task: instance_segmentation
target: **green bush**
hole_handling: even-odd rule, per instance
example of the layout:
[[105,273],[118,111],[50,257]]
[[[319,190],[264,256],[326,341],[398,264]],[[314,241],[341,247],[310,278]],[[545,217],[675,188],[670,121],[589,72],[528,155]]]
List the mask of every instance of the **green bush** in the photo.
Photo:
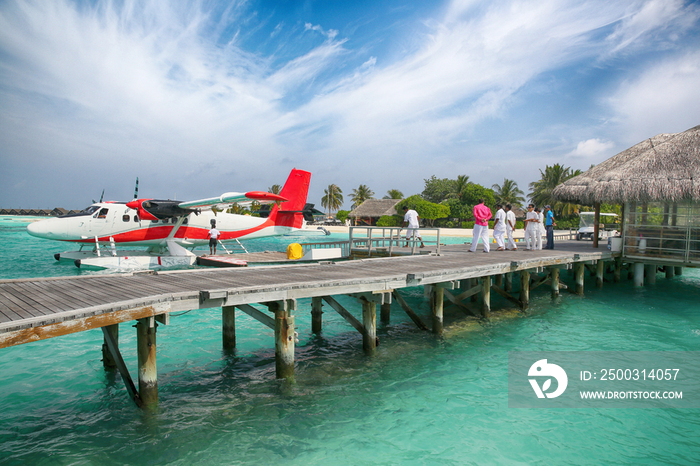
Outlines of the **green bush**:
[[347,218],[350,211],[346,210],[339,210],[336,214],[336,219],[340,221],[341,222],[345,222],[345,221]]
[[396,227],[401,226],[403,222],[403,218],[397,215],[390,216],[386,215],[379,218],[376,224],[377,226],[386,227]]

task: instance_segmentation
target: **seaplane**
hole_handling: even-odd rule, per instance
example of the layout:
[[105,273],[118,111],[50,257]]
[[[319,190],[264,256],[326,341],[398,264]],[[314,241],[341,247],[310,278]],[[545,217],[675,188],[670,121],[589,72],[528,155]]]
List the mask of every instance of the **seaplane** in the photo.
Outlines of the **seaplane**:
[[[79,244],[80,250],[54,254],[56,260],[73,262],[76,266],[100,269],[134,270],[185,267],[193,265],[198,257],[192,249],[209,243],[209,231],[214,225],[220,233],[219,240],[222,244],[260,237],[286,235],[303,230],[310,211],[306,202],[310,180],[310,172],[293,169],[279,194],[259,191],[240,192],[228,192],[216,197],[184,202],[173,200],[147,199],[135,199],[129,202],[102,201],[94,203],[80,212],[35,222],[28,225],[27,232],[36,237]],[[225,212],[233,203],[244,205],[256,201],[269,208],[267,217],[256,217]],[[142,247],[146,249],[132,250],[121,249],[125,245]]]

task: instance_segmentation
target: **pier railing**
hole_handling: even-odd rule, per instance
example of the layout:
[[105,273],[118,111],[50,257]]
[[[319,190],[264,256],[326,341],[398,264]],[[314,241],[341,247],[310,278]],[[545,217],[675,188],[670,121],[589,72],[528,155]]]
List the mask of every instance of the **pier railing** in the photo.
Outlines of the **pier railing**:
[[331,249],[340,248],[342,251],[342,255],[345,259],[350,256],[350,241],[346,240],[340,241],[328,241],[308,243],[301,243],[302,249],[304,254],[313,249]]
[[[384,248],[391,256],[395,248],[401,248],[402,246],[410,246],[412,256],[419,252],[421,240],[414,238],[407,239],[401,237],[401,232],[405,228],[395,227],[382,227],[354,226],[349,228],[349,239],[350,249],[365,249],[371,258],[372,249]],[[429,245],[434,244],[436,253],[440,255],[440,230],[437,228],[420,228],[421,236],[426,232],[435,233],[435,240],[429,240],[423,237],[422,242]]]

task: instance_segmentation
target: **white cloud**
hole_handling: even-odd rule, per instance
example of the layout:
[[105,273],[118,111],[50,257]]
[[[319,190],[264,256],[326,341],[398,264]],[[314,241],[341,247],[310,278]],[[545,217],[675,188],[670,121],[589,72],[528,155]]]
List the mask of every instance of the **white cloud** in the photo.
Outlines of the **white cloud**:
[[603,141],[597,138],[594,138],[579,142],[576,148],[568,155],[578,157],[591,158],[608,153],[608,155],[614,155],[609,153],[610,150],[615,147],[615,143],[608,141]]
[[616,116],[615,121],[630,138],[630,142],[637,142],[662,132],[680,132],[700,124],[700,52],[696,51],[681,56],[663,60],[650,66],[634,78],[623,82],[609,100],[609,105]]

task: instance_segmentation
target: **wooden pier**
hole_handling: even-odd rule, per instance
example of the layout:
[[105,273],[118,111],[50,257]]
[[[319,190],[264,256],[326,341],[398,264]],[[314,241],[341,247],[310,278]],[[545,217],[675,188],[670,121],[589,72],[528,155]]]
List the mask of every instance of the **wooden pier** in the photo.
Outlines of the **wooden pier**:
[[[336,262],[271,266],[250,268],[199,269],[154,273],[150,272],[116,275],[7,280],[0,281],[0,348],[41,340],[102,327],[104,338],[104,365],[118,368],[132,398],[140,405],[154,405],[158,402],[156,355],[156,330],[158,323],[168,325],[170,313],[206,308],[222,307],[222,343],[224,348],[235,348],[235,310],[244,312],[274,330],[277,377],[292,377],[294,373],[295,315],[298,299],[311,297],[312,332],[321,332],[324,304],[339,314],[363,336],[363,350],[371,354],[377,346],[376,327],[377,304],[382,322],[389,323],[391,310],[404,310],[419,328],[441,335],[443,330],[443,307],[446,300],[468,315],[487,319],[491,311],[491,291],[495,292],[523,310],[528,307],[530,291],[542,285],[549,285],[553,298],[563,290],[583,294],[585,269],[589,269],[600,287],[606,272],[617,282],[621,276],[622,261],[606,249],[593,249],[589,243],[558,242],[555,250],[529,251],[525,250],[483,253],[480,246],[476,253],[468,253],[468,245],[443,245],[440,254],[376,258]],[[119,324],[137,320],[138,389],[122,359],[118,342]],[[422,285],[430,299],[430,323],[425,323],[417,310],[411,309],[402,296],[401,289]],[[361,311],[358,318],[333,297],[346,294],[356,298]],[[573,279],[566,278],[561,270],[573,269]],[[515,291],[514,276],[519,285]]]

